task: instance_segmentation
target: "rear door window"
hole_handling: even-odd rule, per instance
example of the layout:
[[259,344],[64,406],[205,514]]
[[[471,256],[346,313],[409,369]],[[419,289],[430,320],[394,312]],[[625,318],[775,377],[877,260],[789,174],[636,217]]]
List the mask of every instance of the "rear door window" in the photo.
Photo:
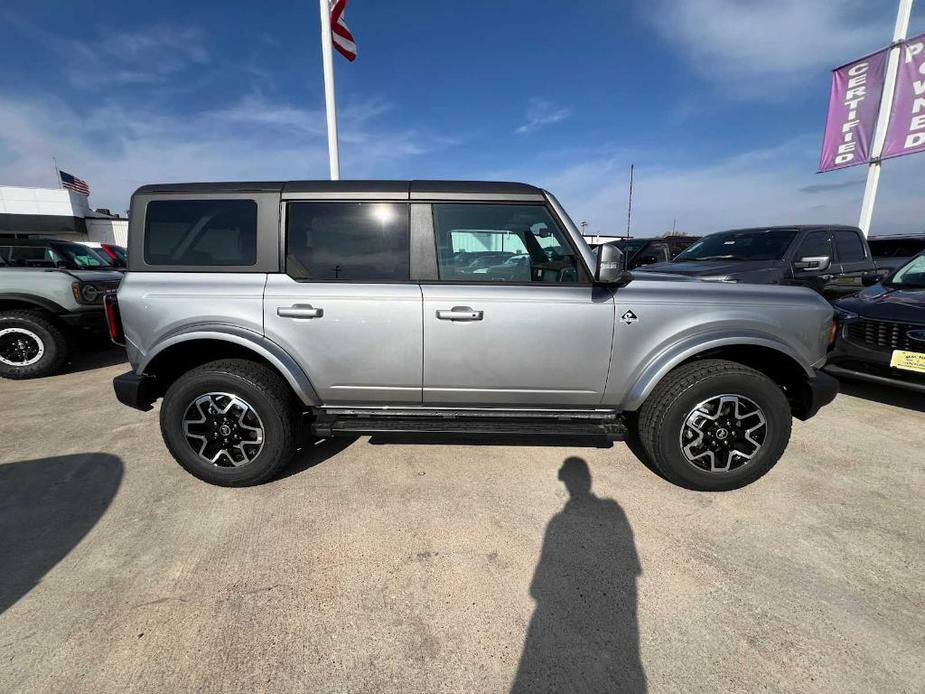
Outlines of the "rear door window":
[[365,202],[339,202],[335,203],[289,203],[287,210],[287,239],[286,272],[295,279],[306,281],[385,282],[401,282],[410,280],[410,242],[409,205],[405,203]]
[[255,201],[242,199],[184,200],[159,200],[148,202],[146,210],[144,242],[144,260],[149,265],[182,266],[250,266],[256,264],[257,248],[257,205]]
[[862,241],[857,233],[850,231],[841,231],[835,230],[833,234],[839,261],[843,263],[863,261],[866,257]]

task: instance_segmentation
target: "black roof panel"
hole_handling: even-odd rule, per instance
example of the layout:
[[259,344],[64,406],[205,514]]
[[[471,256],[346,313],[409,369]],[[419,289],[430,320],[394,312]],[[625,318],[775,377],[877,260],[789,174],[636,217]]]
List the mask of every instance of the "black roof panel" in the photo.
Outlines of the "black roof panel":
[[227,193],[250,192],[267,192],[271,193],[281,191],[285,183],[281,182],[192,182],[190,183],[170,183],[145,185],[138,188],[134,194],[187,193]]
[[393,199],[443,200],[498,199],[528,201],[543,201],[543,191],[537,187],[522,183],[482,181],[392,180],[306,180],[283,182],[213,182],[156,184],[141,186],[134,194],[189,193],[201,193],[278,192],[290,198],[317,198],[342,196],[347,198],[368,197],[377,197]]

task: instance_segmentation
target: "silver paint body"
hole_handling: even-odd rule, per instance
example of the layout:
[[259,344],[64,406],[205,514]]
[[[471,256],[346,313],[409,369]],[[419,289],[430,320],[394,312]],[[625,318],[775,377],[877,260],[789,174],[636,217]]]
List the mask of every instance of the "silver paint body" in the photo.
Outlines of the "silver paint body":
[[[637,409],[666,372],[697,353],[728,345],[753,345],[778,350],[800,364],[809,378],[824,363],[832,308],[816,292],[798,287],[722,284],[649,273],[620,288],[595,285],[441,283],[434,280],[398,283],[298,282],[282,272],[135,272],[129,267],[118,293],[131,364],[139,375],[161,351],[181,342],[200,339],[224,340],[253,350],[280,371],[306,406],[598,408]],[[546,193],[545,201],[573,242],[587,268],[593,270],[594,254],[556,200]],[[437,315],[455,308],[481,312],[479,320],[440,320]],[[628,310],[637,316],[634,322],[620,319]],[[285,219],[286,194],[282,195],[280,219]],[[133,230],[139,225],[133,201]]]

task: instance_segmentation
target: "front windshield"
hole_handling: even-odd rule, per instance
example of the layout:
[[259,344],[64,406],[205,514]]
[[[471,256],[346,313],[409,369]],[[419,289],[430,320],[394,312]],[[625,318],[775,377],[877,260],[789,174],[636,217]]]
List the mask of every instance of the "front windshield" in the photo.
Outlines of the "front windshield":
[[72,265],[78,269],[100,269],[113,267],[111,261],[103,256],[99,251],[80,244],[70,243],[60,243],[55,246],[54,250],[64,256],[68,264]]
[[710,235],[695,243],[674,258],[673,262],[725,260],[739,260],[752,261],[781,259],[796,235],[796,229],[748,229],[744,230],[724,232]]
[[892,287],[901,288],[912,288],[921,289],[925,288],[925,254],[921,254],[899,269],[889,281],[888,285]]
[[623,251],[625,256],[630,257],[640,250],[647,242],[647,239],[634,239],[630,240],[625,240],[614,242],[614,244]]

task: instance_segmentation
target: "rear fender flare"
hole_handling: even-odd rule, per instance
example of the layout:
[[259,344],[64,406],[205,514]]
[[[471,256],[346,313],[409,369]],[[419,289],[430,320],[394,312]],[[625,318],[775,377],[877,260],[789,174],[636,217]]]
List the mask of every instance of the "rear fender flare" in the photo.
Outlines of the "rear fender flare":
[[291,355],[281,347],[258,333],[246,329],[224,324],[201,324],[193,327],[186,327],[182,331],[169,333],[157,341],[154,347],[141,358],[136,369],[136,373],[143,373],[148,366],[160,353],[178,344],[201,340],[216,340],[228,342],[248,349],[265,359],[284,377],[300,400],[307,406],[321,406],[321,401],[309,378]]

